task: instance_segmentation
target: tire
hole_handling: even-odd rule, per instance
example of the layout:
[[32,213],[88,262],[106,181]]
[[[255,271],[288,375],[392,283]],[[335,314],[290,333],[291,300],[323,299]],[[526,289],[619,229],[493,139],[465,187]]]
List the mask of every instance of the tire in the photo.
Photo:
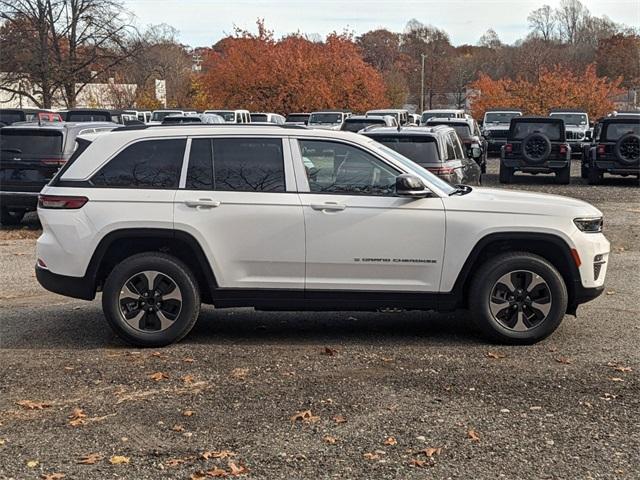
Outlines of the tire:
[[550,139],[545,135],[541,133],[531,133],[523,139],[521,144],[522,156],[526,162],[532,165],[536,165],[544,162],[549,156],[552,149],[552,145]]
[[[526,252],[511,252],[492,257],[479,268],[472,280],[469,292],[469,305],[473,320],[486,337],[492,341],[509,344],[533,344],[545,338],[554,332],[561,323],[567,309],[568,297],[566,286],[561,275],[553,265],[542,257]],[[505,278],[509,279],[514,289],[510,290],[506,283],[501,283]],[[513,303],[519,303],[512,312],[510,305]],[[524,286],[524,293],[514,288]],[[514,297],[509,297],[509,291],[514,292]],[[517,296],[521,301],[510,301]],[[536,283],[540,283],[536,287],[530,288]]]
[[581,178],[584,179],[588,179],[588,177],[589,167],[583,163],[582,165],[581,163]]
[[503,184],[507,184],[512,183],[513,180],[514,170],[512,167],[508,167],[501,163],[499,169],[499,182]]
[[0,223],[3,225],[16,225],[20,224],[26,212],[21,210],[17,211],[10,210],[4,207],[0,208]]
[[555,175],[555,179],[557,184],[567,185],[570,184],[570,169],[571,169],[570,165],[556,171]]
[[619,163],[625,166],[632,166],[640,163],[640,135],[632,133],[621,136],[614,146],[614,153],[616,158]]
[[[157,252],[147,252],[130,256],[116,265],[107,278],[104,286],[102,298],[103,310],[107,321],[116,334],[132,345],[143,347],[159,347],[168,345],[179,341],[187,335],[195,324],[200,310],[200,295],[197,282],[194,276],[187,266],[179,260],[169,255]],[[159,296],[151,293],[144,299],[145,290],[165,291]],[[152,289],[147,288],[151,277]],[[129,323],[124,317],[128,312]],[[172,298],[177,296],[181,299]]]
[[591,185],[597,185],[601,184],[603,178],[603,174],[602,173],[597,167],[593,166],[589,168],[588,173],[588,183]]

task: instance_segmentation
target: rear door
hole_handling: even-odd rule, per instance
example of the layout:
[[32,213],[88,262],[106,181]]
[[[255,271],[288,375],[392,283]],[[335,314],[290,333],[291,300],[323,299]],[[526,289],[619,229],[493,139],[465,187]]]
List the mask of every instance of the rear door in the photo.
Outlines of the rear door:
[[174,208],[175,228],[191,233],[200,242],[212,266],[219,287],[234,289],[304,289],[304,219],[291,164],[291,156],[288,139],[270,136],[230,136],[226,137],[191,137],[185,181],[176,195]]
[[65,135],[62,129],[40,129],[34,128],[28,129],[4,128],[0,137],[0,190],[7,191],[37,193],[53,176],[65,160],[63,151]]

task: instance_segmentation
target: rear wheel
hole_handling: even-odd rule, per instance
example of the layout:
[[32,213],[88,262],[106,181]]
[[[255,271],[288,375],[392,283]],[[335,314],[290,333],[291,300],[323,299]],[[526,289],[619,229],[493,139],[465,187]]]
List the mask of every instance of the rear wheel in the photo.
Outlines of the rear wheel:
[[589,167],[583,163],[582,165],[581,163],[581,178],[583,179],[587,179],[588,177]]
[[556,170],[555,177],[556,183],[564,185],[566,185],[570,183],[570,165],[567,166],[557,171]]
[[505,184],[511,183],[513,179],[514,171],[513,167],[508,167],[501,163],[500,165],[499,176],[499,182]]
[[529,344],[537,342],[547,337],[560,325],[567,308],[568,296],[563,278],[554,266],[542,257],[526,252],[515,252],[498,255],[482,265],[472,280],[469,299],[469,305],[474,321],[486,336],[492,340],[504,343],[519,344]]
[[3,225],[18,225],[22,220],[25,214],[25,210],[10,210],[3,206],[0,210],[0,223]]
[[144,347],[153,347],[164,346],[178,341],[188,334],[196,322],[200,308],[200,296],[196,281],[188,267],[174,257],[158,252],[149,252],[131,256],[115,266],[105,282],[102,299],[104,313],[108,322],[116,334],[131,344]]
[[588,169],[588,183],[591,185],[599,185],[602,181],[603,177],[603,173],[596,167],[594,166]]

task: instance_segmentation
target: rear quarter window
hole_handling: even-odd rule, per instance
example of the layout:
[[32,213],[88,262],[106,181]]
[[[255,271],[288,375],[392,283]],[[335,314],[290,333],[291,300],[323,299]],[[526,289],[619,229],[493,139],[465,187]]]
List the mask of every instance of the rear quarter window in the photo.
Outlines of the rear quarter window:
[[515,140],[521,140],[533,133],[540,133],[548,137],[552,141],[559,141],[563,140],[562,130],[562,124],[559,122],[542,122],[538,123],[534,122],[513,122],[509,136]]
[[91,180],[92,184],[98,187],[117,188],[173,189],[178,188],[186,141],[185,139],[163,139],[161,140],[146,140],[137,142],[127,147],[110,160]]
[[606,140],[611,141],[616,141],[623,136],[630,133],[640,135],[640,122],[635,123],[611,123],[606,126],[605,136]]

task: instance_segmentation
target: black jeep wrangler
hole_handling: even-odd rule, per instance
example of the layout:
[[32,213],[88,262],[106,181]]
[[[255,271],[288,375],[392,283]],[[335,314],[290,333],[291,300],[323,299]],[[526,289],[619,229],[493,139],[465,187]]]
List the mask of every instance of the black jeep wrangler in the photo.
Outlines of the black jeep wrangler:
[[597,129],[594,129],[594,139],[588,153],[583,160],[582,171],[588,179],[589,184],[596,185],[601,183],[604,173],[626,176],[636,176],[640,184],[640,116],[616,116],[605,118],[598,122]]
[[562,119],[550,117],[516,117],[511,120],[506,143],[501,149],[501,159],[499,177],[501,183],[512,183],[514,173],[518,171],[535,174],[542,173],[555,173],[557,184],[570,184],[571,150],[566,141],[565,123]]

